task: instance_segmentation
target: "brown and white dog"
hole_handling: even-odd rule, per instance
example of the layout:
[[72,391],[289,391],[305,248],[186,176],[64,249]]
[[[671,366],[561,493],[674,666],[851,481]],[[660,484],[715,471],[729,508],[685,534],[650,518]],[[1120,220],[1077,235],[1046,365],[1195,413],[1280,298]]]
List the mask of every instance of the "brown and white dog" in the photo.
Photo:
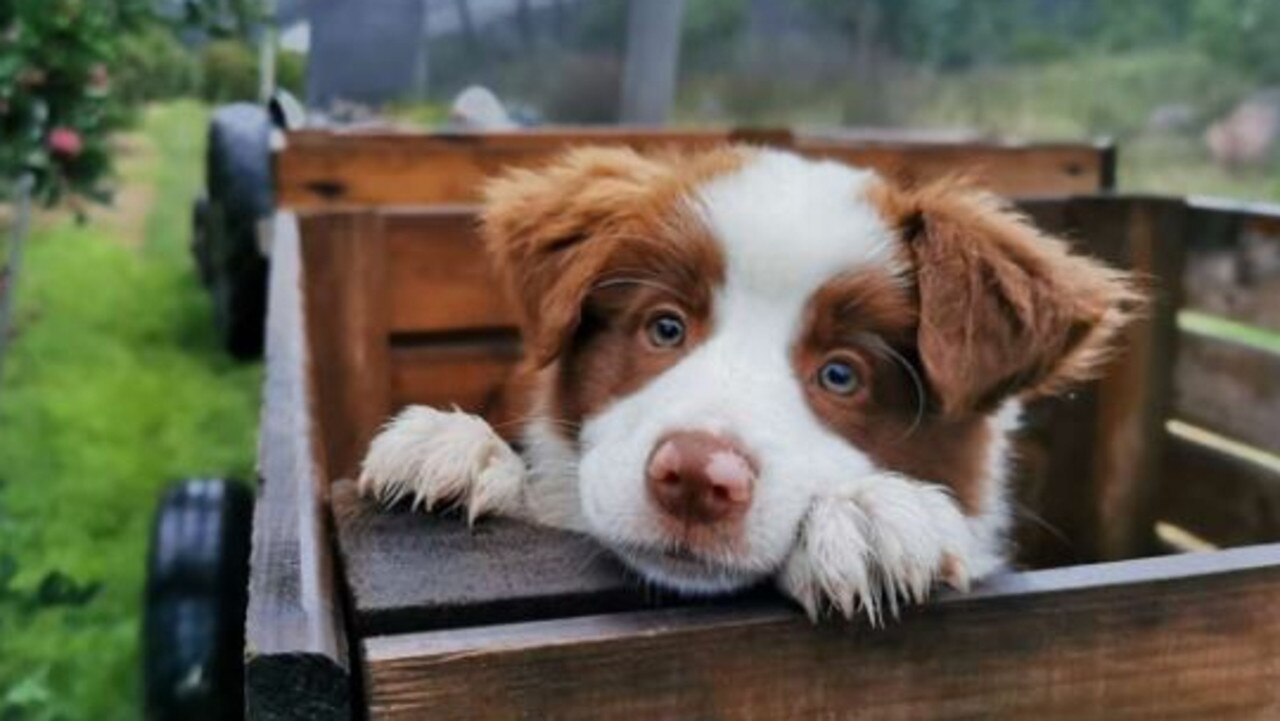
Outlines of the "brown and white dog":
[[921,601],[938,581],[963,589],[1005,561],[1007,435],[1016,427],[1020,400],[1055,392],[1094,373],[1139,299],[1127,275],[1071,253],[990,196],[953,182],[905,190],[867,171],[772,150],[733,147],[697,153],[644,156],[625,149],[579,148],[540,170],[516,170],[488,185],[483,239],[521,315],[526,360],[510,387],[522,453],[518,456],[482,419],[459,412],[413,407],[400,414],[375,439],[364,462],[361,488],[387,502],[408,496],[429,507],[442,503],[466,504],[471,517],[491,512],[586,532],[649,580],[686,593],[720,593],[771,577],[814,616],[827,609],[879,619],[902,602]]

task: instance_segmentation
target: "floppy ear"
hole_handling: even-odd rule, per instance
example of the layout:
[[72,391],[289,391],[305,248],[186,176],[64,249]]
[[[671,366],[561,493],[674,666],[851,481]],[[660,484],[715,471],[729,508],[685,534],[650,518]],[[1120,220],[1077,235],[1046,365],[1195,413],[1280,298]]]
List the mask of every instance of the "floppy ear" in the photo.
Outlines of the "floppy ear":
[[587,148],[570,151],[541,170],[514,170],[490,182],[485,189],[485,207],[482,213],[482,236],[491,259],[518,310],[527,353],[540,368],[556,360],[579,324],[583,301],[602,272],[616,244],[617,230],[665,168],[661,163],[622,148]]
[[1113,349],[1117,334],[1143,305],[1143,298],[1129,275],[1088,258],[1072,254],[1062,241],[1044,235],[994,197],[951,182],[910,191],[882,190],[877,200],[898,224],[914,272],[919,300],[918,351],[943,413],[987,412],[1007,397],[1047,395],[1095,376]]

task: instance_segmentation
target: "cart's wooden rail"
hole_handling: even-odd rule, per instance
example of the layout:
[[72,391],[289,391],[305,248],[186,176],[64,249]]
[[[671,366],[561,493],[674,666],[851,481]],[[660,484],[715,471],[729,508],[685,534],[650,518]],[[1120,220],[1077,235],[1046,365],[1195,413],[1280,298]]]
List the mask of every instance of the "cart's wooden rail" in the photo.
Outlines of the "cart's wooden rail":
[[687,149],[735,141],[788,148],[813,157],[829,158],[875,169],[890,177],[912,180],[965,171],[997,191],[1014,195],[1082,193],[1110,187],[1114,178],[1114,147],[1105,143],[1028,144],[991,142],[910,141],[867,137],[854,140],[801,135],[782,130],[666,130],[575,128],[496,133],[447,135],[436,134],[304,131],[289,134],[286,145],[276,158],[277,202],[283,207],[300,210],[326,208],[463,203],[478,201],[481,181],[505,167],[537,165],[572,144],[613,144],[650,150],[676,146]]

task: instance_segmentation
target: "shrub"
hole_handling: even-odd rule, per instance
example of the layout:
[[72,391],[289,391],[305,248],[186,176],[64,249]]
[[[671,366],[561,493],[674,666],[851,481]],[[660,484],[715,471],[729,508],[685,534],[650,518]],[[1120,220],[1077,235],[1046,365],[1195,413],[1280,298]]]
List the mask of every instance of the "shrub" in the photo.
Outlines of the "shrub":
[[297,52],[281,51],[277,57],[276,83],[279,88],[286,90],[299,98],[303,97],[305,90],[305,80],[307,61],[306,56]]
[[256,51],[246,43],[238,40],[215,40],[206,45],[201,56],[201,96],[210,103],[221,103],[256,100],[258,96],[259,82]]
[[195,95],[199,88],[200,68],[195,58],[176,38],[171,30],[161,25],[151,25],[135,33],[125,36],[121,41],[117,56],[114,90],[116,96],[121,102],[130,104]]

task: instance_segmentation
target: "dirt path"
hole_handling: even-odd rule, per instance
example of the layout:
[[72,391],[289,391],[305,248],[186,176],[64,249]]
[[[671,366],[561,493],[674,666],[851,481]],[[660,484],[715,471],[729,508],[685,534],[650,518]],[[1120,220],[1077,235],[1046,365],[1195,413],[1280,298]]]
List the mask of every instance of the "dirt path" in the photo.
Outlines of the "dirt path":
[[113,140],[116,146],[116,192],[112,203],[106,206],[94,205],[89,208],[90,222],[101,225],[107,230],[106,234],[133,249],[141,248],[146,235],[146,225],[156,198],[155,178],[158,158],[156,149],[152,141],[141,133],[126,133]]

